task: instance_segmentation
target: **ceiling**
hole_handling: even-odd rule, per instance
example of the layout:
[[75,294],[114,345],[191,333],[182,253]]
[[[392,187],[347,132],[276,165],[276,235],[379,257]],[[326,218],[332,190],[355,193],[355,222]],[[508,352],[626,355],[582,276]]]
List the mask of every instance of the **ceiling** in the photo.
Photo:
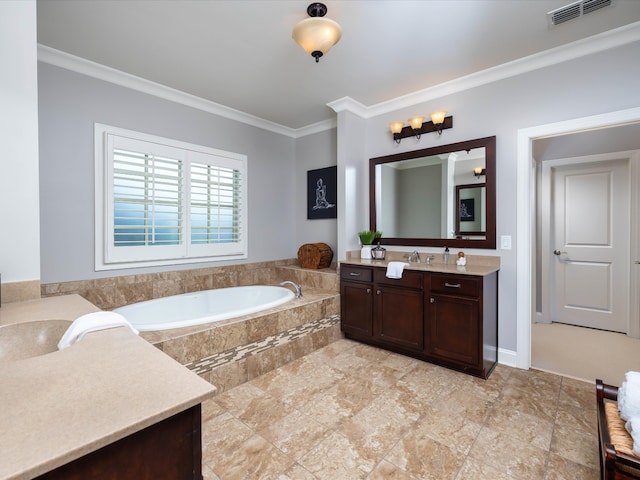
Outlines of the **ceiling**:
[[306,11],[309,1],[287,0],[37,0],[38,43],[200,97],[291,129],[298,129],[334,118],[335,112],[326,104],[347,96],[366,106],[371,106],[511,61],[626,25],[640,21],[640,0],[614,0],[612,5],[557,26],[549,26],[546,13],[569,4],[573,0],[370,0],[326,1],[328,17],[338,22],[343,28],[342,40],[317,63],[291,39],[291,30],[297,22],[307,17]]

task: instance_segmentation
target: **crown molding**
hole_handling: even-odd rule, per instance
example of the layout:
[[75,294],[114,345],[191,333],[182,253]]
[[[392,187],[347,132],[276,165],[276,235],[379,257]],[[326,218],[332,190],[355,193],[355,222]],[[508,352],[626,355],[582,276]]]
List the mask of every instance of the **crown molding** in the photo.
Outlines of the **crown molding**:
[[[326,104],[336,112],[349,111],[366,119],[425,102],[535,70],[634,42],[640,41],[640,21],[536,54],[529,56],[383,102],[369,106],[363,104],[350,97],[343,97]],[[297,138],[335,128],[337,124],[336,118],[315,123],[296,129],[290,128],[178,90],[43,45],[38,44],[38,60],[46,63],[174,102],[259,128],[293,138]]]
[[449,95],[553,65],[631,43],[640,41],[640,21],[558,47],[525,57],[453,80],[370,106],[366,106],[347,96],[327,104],[337,112],[344,110],[348,110],[366,119],[423,103]]
[[87,60],[53,48],[38,44],[38,60],[59,67],[144,93],[233,120],[276,133],[294,138],[298,137],[297,130],[246,113],[163,85],[98,63]]

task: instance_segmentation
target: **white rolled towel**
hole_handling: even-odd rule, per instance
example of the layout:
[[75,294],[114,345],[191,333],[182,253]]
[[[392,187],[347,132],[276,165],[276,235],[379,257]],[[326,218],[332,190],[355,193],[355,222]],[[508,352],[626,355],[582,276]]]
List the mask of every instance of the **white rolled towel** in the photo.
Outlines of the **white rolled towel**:
[[387,266],[386,275],[387,278],[398,279],[402,278],[404,267],[410,264],[403,262],[389,262]]
[[104,311],[87,314],[79,317],[72,323],[58,343],[58,349],[61,350],[68,347],[81,340],[87,333],[107,329],[124,326],[130,329],[134,334],[140,333],[128,322],[124,316],[115,312]]
[[620,416],[623,420],[628,421],[633,417],[637,417],[640,418],[640,372],[636,372],[630,371],[625,374],[625,380],[620,387],[618,391],[618,397],[617,399]]
[[640,456],[640,417],[635,416],[637,417],[633,417],[626,422],[625,427],[631,436],[633,440],[633,453],[638,456]]

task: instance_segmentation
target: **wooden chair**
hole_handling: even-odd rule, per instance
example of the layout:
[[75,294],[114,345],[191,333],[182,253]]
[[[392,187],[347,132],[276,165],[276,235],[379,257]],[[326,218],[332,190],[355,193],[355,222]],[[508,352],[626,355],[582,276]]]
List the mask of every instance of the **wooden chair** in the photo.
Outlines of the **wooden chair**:
[[604,384],[601,380],[596,379],[598,432],[600,459],[601,480],[640,479],[640,457],[633,454],[633,440],[624,427],[625,423],[619,416],[617,404],[618,387]]

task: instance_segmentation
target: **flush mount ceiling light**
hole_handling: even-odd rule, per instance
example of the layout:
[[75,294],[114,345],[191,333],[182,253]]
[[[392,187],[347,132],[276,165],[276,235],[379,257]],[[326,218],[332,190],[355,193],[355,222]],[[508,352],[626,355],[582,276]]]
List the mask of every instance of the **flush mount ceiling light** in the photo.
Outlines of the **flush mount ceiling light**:
[[299,22],[294,28],[292,34],[293,39],[309,54],[315,58],[316,63],[319,62],[320,57],[327,53],[340,39],[342,34],[342,29],[338,23],[323,16],[327,14],[327,8],[324,4],[315,2],[309,5],[306,11],[310,17]]

